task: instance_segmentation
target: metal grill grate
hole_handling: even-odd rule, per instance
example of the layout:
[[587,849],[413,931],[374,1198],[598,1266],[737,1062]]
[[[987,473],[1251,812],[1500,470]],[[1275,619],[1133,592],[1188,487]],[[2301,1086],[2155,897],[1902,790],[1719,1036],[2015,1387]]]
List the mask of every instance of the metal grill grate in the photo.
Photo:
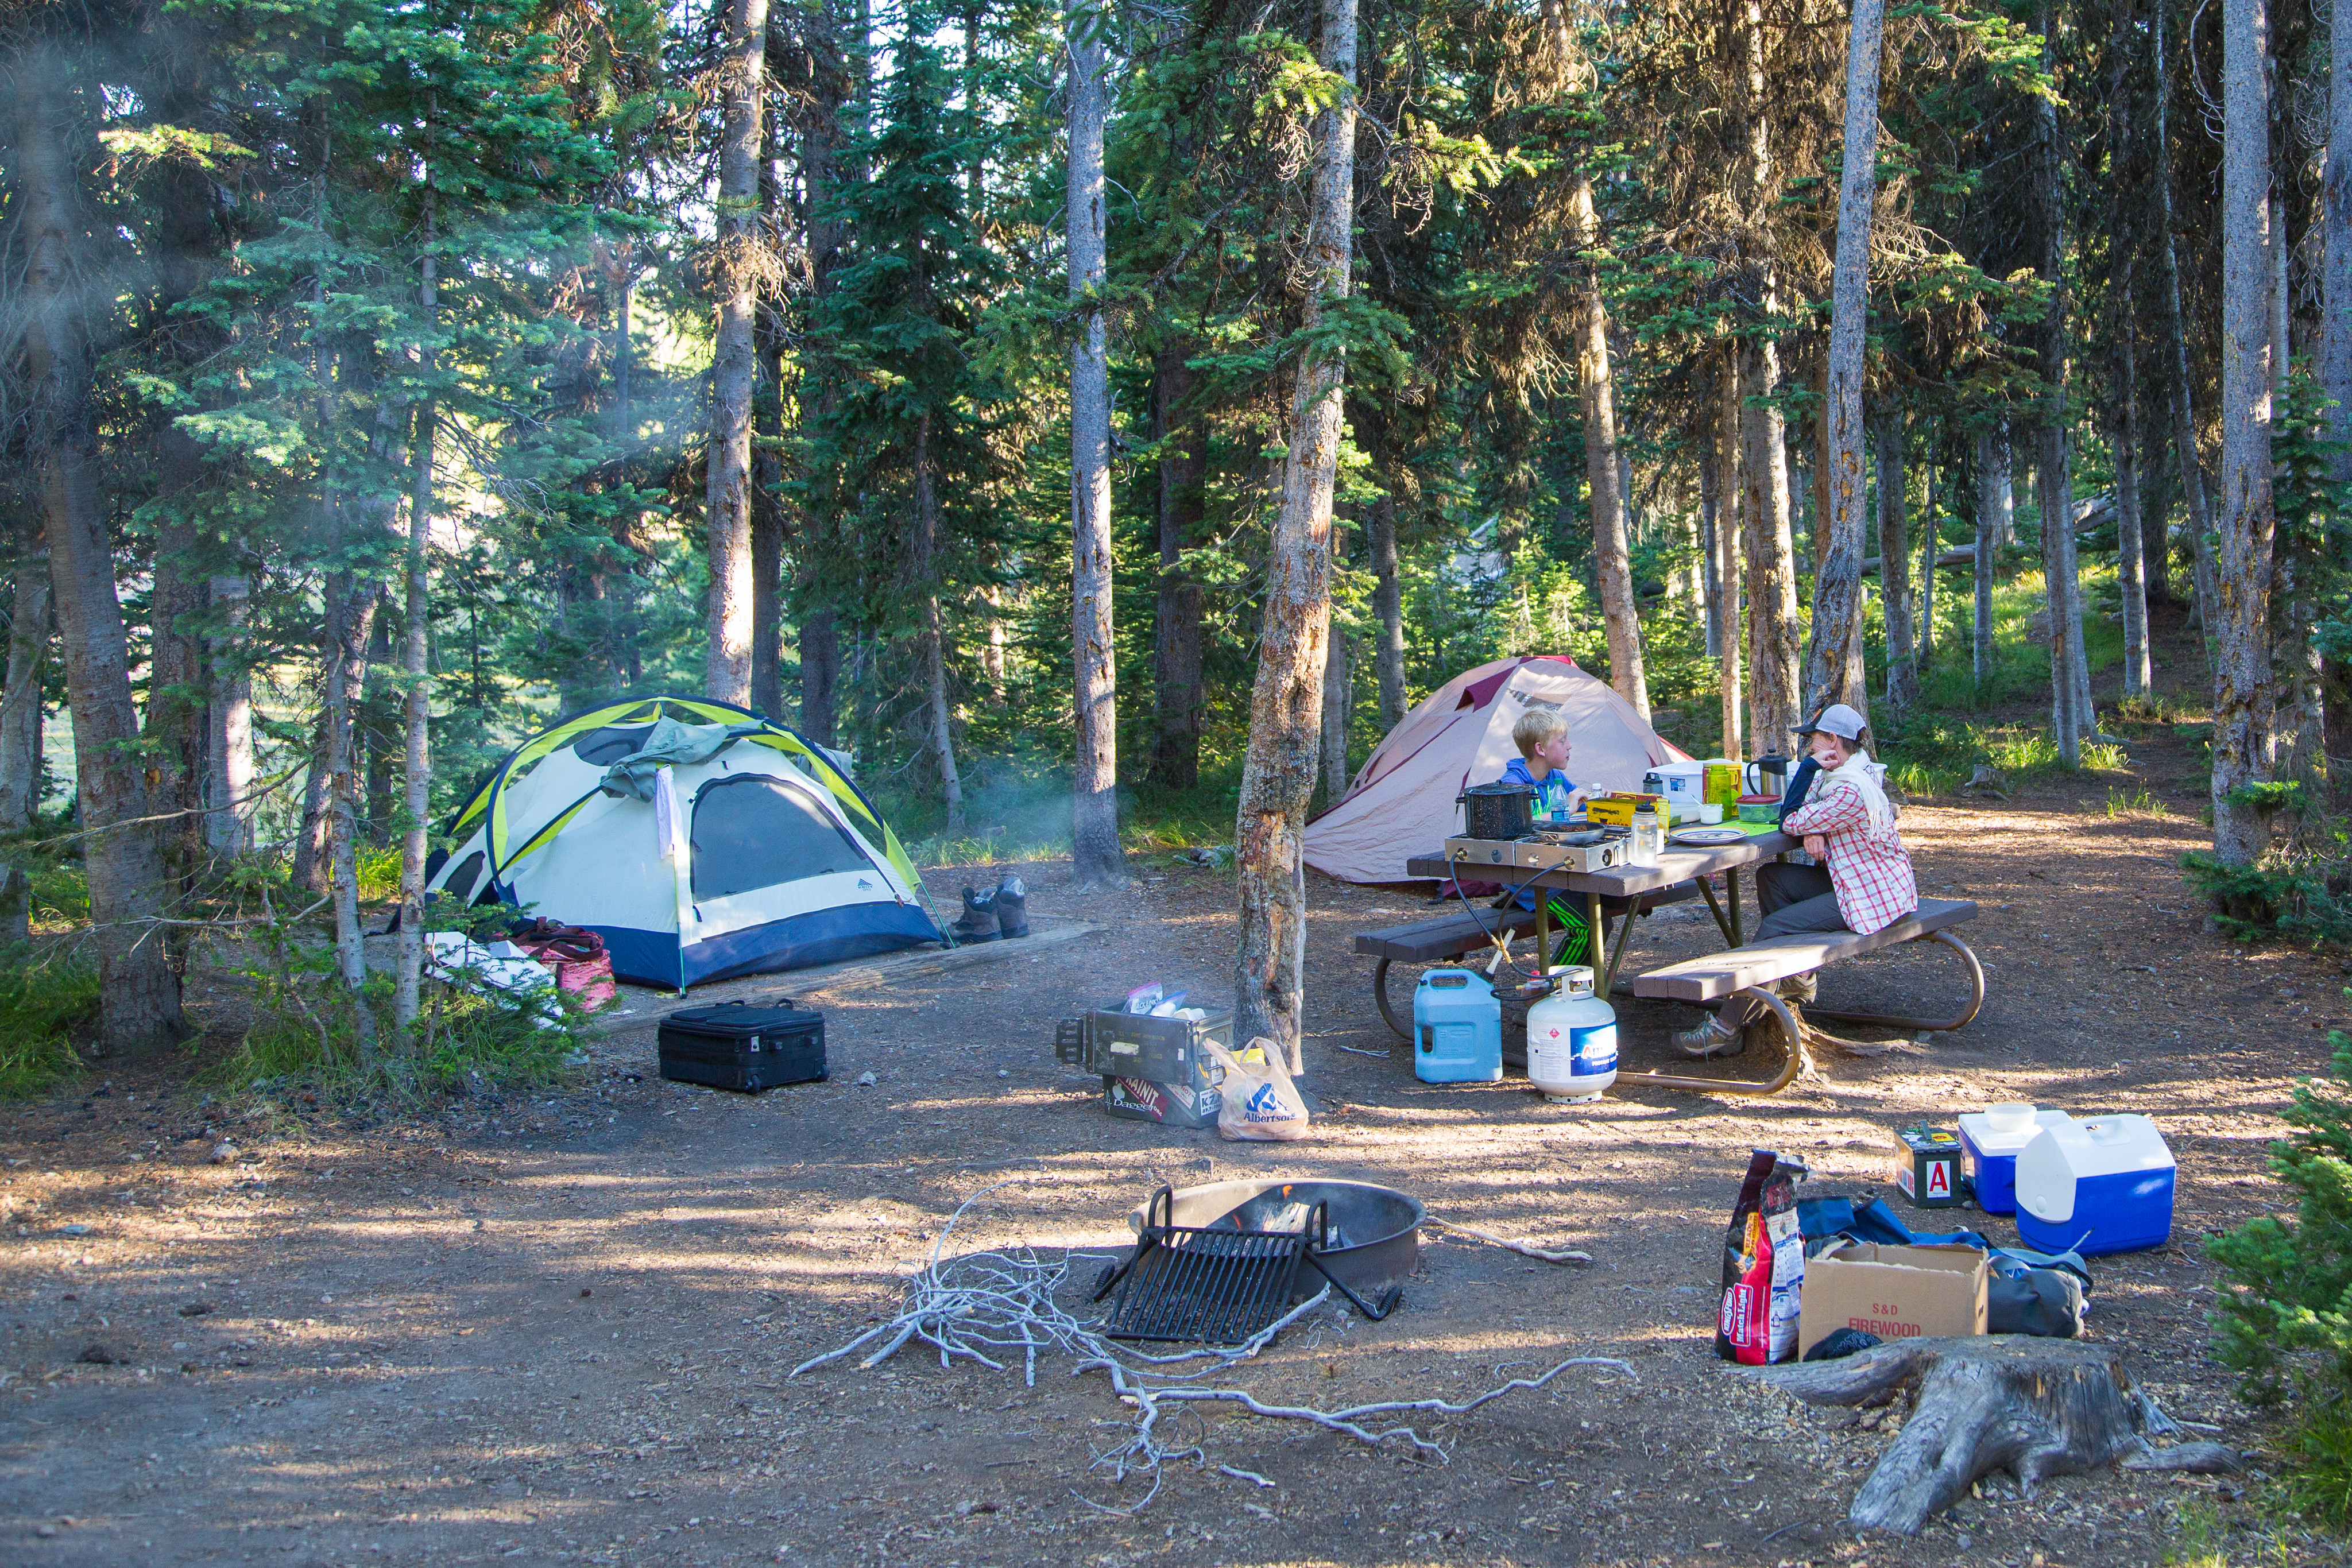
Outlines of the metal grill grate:
[[1241,1343],[1269,1324],[1288,1306],[1299,1268],[1326,1228],[1323,1205],[1318,1204],[1303,1228],[1295,1231],[1241,1230],[1172,1225],[1173,1192],[1164,1186],[1153,1197],[1134,1257],[1103,1281],[1094,1296],[1097,1301],[1116,1286],[1118,1293],[1103,1332],[1111,1339],[1228,1344]]

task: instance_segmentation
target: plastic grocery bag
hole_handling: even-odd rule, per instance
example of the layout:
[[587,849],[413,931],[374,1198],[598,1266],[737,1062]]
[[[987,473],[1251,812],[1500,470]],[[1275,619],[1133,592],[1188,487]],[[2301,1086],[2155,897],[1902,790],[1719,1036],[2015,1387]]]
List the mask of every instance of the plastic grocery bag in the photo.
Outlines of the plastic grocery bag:
[[1302,1096],[1287,1072],[1279,1046],[1260,1036],[1238,1052],[1230,1051],[1213,1041],[1203,1041],[1203,1047],[1224,1071],[1219,1122],[1220,1133],[1225,1139],[1242,1141],[1292,1141],[1307,1135],[1310,1117]]

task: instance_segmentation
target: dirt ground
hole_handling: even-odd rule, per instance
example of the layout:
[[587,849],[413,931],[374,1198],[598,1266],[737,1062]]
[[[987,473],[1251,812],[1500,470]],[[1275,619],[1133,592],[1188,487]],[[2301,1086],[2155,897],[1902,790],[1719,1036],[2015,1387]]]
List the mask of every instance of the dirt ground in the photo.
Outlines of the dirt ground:
[[[2134,744],[2136,775],[2170,810],[2109,817],[2105,781],[2027,790],[2011,802],[1915,804],[1904,821],[1927,893],[1975,898],[1991,999],[1970,1029],[1876,1059],[1824,1058],[1822,1079],[1765,1102],[1639,1089],[1572,1108],[1503,1085],[1424,1087],[1375,1012],[1349,934],[1423,914],[1416,895],[1315,882],[1308,971],[1318,1125],[1310,1142],[1263,1147],[1113,1119],[1050,1049],[1056,1018],[1153,977],[1217,995],[1229,988],[1230,873],[1150,870],[1123,895],[1076,897],[1061,866],[1026,866],[1038,916],[1084,917],[1100,929],[932,975],[859,976],[809,996],[829,1017],[832,1080],[750,1099],[660,1082],[651,1028],[669,999],[640,990],[571,1087],[360,1131],[309,1112],[206,1100],[186,1066],[100,1070],[75,1094],[0,1111],[0,1563],[600,1562],[1012,1564],[2147,1563],[2160,1561],[2190,1503],[2225,1530],[2250,1514],[2238,1482],[2115,1472],[2048,1482],[2030,1501],[1997,1479],[1914,1541],[1853,1535],[1844,1509],[1899,1419],[1802,1408],[1711,1354],[1718,1241],[1749,1148],[1801,1154],[1821,1193],[1885,1191],[1895,1129],[2004,1099],[2155,1115],[2181,1164],[2172,1244],[2099,1262],[2089,1333],[2118,1347],[2169,1414],[2256,1449],[2267,1432],[2206,1351],[2215,1279],[2200,1242],[2278,1201],[2262,1159],[2294,1078],[2325,1063],[2325,1027],[2348,1021],[2343,966],[2292,951],[2242,951],[2205,932],[2173,862],[2199,841],[2200,776],[2186,747],[2161,735]],[[1105,1379],[1048,1361],[1036,1381],[908,1353],[870,1373],[842,1364],[787,1383],[789,1368],[888,1314],[944,1218],[976,1188],[1008,1180],[959,1229],[957,1244],[1109,1249],[1129,1207],[1158,1184],[1276,1173],[1385,1181],[1468,1224],[1591,1252],[1591,1268],[1553,1268],[1481,1244],[1433,1237],[1399,1313],[1377,1325],[1323,1311],[1227,1383],[1318,1406],[1473,1392],[1574,1354],[1622,1358],[1462,1416],[1415,1422],[1451,1450],[1444,1467],[1243,1414],[1182,1418],[1208,1461],[1174,1467],[1148,1509],[1118,1518],[1145,1490],[1088,1470],[1123,1429]],[[1923,1006],[1955,993],[1950,959],[1919,948],[1832,970],[1823,998]],[[1720,943],[1696,904],[1645,921],[1627,963],[1647,967]],[[1628,1067],[1665,1066],[1663,1035],[1695,1014],[1622,998]]]

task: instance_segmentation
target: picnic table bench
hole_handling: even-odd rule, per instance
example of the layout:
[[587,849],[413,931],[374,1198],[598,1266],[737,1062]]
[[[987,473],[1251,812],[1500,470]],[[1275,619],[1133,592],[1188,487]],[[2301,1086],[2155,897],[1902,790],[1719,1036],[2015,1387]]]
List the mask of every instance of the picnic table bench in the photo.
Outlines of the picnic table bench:
[[1945,1032],[1962,1029],[1978,1015],[1986,996],[1981,963],[1951,928],[1974,917],[1979,910],[1974,901],[1922,898],[1916,912],[1874,933],[1800,933],[1741,946],[1721,953],[1682,961],[1634,977],[1626,988],[1636,997],[1705,1004],[1743,994],[1762,1001],[1780,1022],[1788,1050],[1779,1076],[1767,1083],[1651,1072],[1620,1071],[1618,1082],[1756,1096],[1778,1092],[1810,1069],[1809,1044],[1816,1041],[1868,1055],[1879,1049],[1839,1038],[1811,1025],[1798,1009],[1772,991],[1778,982],[1822,968],[1835,962],[1916,940],[1930,940],[1957,953],[1965,967],[1970,994],[1958,1014],[1947,1019],[1927,1019],[1811,1008],[1811,1016],[1906,1030]]

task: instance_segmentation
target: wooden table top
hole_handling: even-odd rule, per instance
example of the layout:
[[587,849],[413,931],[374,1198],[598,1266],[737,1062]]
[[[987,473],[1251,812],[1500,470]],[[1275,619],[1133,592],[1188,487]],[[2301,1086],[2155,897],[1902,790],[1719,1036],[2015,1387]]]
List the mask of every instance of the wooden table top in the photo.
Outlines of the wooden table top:
[[[1617,867],[1597,872],[1573,872],[1558,867],[1537,870],[1522,867],[1467,866],[1465,873],[1473,880],[1515,885],[1545,887],[1606,895],[1627,895],[1654,891],[1774,857],[1801,847],[1801,840],[1776,831],[1748,837],[1745,841],[1707,848],[1687,848],[1668,843],[1655,867]],[[1410,878],[1444,880],[1453,875],[1455,866],[1440,853],[1411,856],[1406,868]]]

